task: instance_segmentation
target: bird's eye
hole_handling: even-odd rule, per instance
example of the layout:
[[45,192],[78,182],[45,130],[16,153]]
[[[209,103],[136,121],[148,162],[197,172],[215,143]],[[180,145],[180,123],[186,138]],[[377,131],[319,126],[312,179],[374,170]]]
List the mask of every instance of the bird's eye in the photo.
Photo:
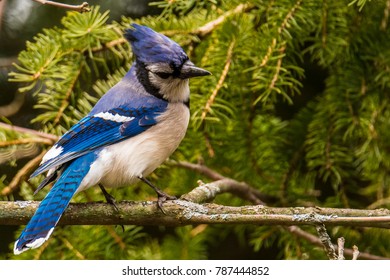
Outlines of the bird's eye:
[[160,78],[165,79],[169,78],[171,75],[170,73],[162,72],[156,72],[158,73],[154,73],[160,77]]

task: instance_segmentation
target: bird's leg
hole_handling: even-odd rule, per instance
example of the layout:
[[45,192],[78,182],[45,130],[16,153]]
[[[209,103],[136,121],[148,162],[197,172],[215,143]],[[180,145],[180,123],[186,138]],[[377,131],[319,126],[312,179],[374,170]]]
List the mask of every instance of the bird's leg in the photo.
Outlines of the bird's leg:
[[[116,203],[116,201],[114,197],[108,193],[102,184],[98,184],[103,194],[104,195],[107,202],[108,203],[112,205],[114,205],[113,206],[118,213],[119,211],[119,209]],[[123,225],[120,225],[122,229],[123,233],[125,230]]]
[[118,213],[119,211],[119,209],[116,203],[116,201],[114,197],[108,193],[102,184],[99,184],[99,186],[103,194],[104,195],[107,202],[108,203],[112,205],[113,205],[113,206]]
[[167,200],[176,200],[177,198],[177,197],[169,195],[164,192],[154,185],[147,179],[142,176],[138,176],[139,179],[151,187],[157,194],[158,198],[157,205],[160,210],[165,214],[166,214],[163,209],[162,206],[163,202],[164,202]]

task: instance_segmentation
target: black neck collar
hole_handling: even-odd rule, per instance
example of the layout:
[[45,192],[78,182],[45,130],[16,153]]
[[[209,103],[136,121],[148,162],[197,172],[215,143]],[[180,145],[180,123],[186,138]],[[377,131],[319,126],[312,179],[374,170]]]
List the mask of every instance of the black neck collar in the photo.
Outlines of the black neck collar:
[[148,93],[156,97],[157,98],[165,101],[168,102],[168,100],[161,95],[158,88],[157,88],[151,83],[149,78],[148,71],[146,68],[146,65],[142,62],[138,60],[136,60],[136,75],[138,80]]

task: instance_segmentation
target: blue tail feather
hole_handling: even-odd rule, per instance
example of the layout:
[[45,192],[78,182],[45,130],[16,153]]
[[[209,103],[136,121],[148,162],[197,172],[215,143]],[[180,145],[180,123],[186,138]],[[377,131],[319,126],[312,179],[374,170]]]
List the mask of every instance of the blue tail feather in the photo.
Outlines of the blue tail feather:
[[20,235],[19,239],[15,242],[14,253],[19,254],[29,249],[37,248],[43,244],[50,236],[80,184],[89,171],[91,165],[96,158],[96,153],[91,153],[78,158],[70,163],[65,169],[57,181],[44,199],[40,204],[36,212]]

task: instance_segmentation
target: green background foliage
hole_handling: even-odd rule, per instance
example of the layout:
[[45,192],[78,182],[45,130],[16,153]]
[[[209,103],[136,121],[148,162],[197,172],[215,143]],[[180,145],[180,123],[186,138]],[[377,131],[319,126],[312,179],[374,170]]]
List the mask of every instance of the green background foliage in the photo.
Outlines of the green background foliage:
[[[183,46],[195,64],[212,72],[213,76],[191,80],[191,120],[187,135],[172,159],[202,163],[224,175],[248,183],[266,194],[277,197],[271,206],[311,206],[353,208],[390,207],[389,181],[390,169],[390,106],[389,102],[390,74],[389,1],[312,0],[192,1],[176,0],[153,3],[162,9],[161,14],[137,19],[124,18],[119,22],[108,22],[108,12],[95,7],[88,13],[69,12],[58,27],[41,30],[19,55],[15,71],[9,74],[11,80],[20,83],[19,94],[33,94],[38,114],[32,121],[33,125],[48,133],[60,135],[87,113],[99,98],[127,72],[133,59],[130,47],[121,35],[131,22],[143,24],[164,33]],[[200,225],[177,228],[125,226],[125,232],[118,226],[67,226],[58,228],[46,245],[18,256],[11,255],[12,244],[2,258],[23,259],[304,259],[327,259],[322,249],[292,235],[281,227],[269,226],[244,226]],[[347,226],[329,228],[332,237],[345,236],[347,248],[355,244],[363,251],[390,258],[389,230],[357,228]],[[199,179],[210,180],[191,171],[163,165],[149,178],[168,193],[179,195],[191,190]],[[111,191],[117,200],[155,200],[153,191],[140,184],[130,187]],[[33,198],[32,193],[43,176],[28,182],[24,182],[13,199],[43,199],[46,189]],[[92,188],[75,196],[74,202],[103,200],[99,188]],[[216,198],[216,203],[239,206],[249,204],[229,193]],[[0,140],[6,141],[27,137],[0,129]],[[223,16],[221,23],[210,27],[207,33],[201,28]],[[12,178],[2,175],[0,189],[6,186]],[[13,152],[16,146],[7,146],[2,151]],[[314,234],[314,228],[303,227]],[[19,228],[14,234],[15,239],[20,232]]]

